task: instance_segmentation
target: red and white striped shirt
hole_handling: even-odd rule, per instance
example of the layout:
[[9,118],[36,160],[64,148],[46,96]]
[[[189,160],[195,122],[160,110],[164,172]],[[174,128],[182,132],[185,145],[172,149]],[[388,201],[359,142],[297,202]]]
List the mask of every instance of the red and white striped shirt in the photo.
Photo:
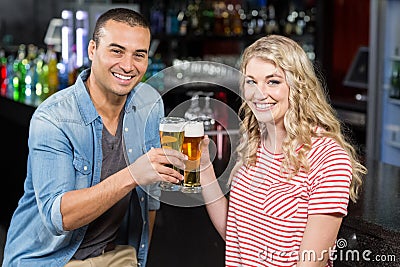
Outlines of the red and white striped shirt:
[[[345,150],[332,139],[324,137],[314,139],[311,149],[307,157],[310,164],[310,170],[308,174],[301,170],[298,174],[289,180],[281,176],[280,169],[284,154],[274,154],[270,152],[261,144],[258,150],[256,163],[254,167],[247,168],[242,166],[235,176],[231,188],[227,223],[226,240],[226,266],[295,266],[299,255],[299,250],[309,214],[327,214],[338,213],[346,216],[349,197],[349,190],[352,174],[351,162]],[[328,261],[327,266],[331,266],[332,262]]]

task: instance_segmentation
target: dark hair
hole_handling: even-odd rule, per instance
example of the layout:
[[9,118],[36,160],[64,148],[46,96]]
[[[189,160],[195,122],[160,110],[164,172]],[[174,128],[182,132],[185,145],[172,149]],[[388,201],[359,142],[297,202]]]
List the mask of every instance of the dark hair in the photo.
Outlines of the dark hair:
[[132,27],[138,26],[150,29],[150,25],[146,19],[139,13],[133,10],[126,8],[115,8],[109,10],[104,13],[97,19],[93,34],[93,39],[97,46],[101,35],[101,30],[108,21],[112,20],[125,23]]

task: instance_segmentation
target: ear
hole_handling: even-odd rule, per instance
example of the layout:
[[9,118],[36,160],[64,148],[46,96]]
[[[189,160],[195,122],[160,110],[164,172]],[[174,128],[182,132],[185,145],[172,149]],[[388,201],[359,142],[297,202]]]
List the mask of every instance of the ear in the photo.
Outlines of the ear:
[[88,56],[91,61],[93,58],[94,53],[96,49],[96,44],[94,40],[90,40],[88,46]]

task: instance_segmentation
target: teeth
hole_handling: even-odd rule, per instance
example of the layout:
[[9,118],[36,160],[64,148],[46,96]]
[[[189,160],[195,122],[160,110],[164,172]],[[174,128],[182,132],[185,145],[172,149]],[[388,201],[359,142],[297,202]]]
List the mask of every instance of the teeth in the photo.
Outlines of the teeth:
[[255,103],[255,106],[260,109],[267,109],[271,107],[272,106],[274,105],[272,104],[259,103]]
[[123,80],[128,80],[132,78],[132,76],[125,76],[115,73],[113,73],[115,77],[116,77]]

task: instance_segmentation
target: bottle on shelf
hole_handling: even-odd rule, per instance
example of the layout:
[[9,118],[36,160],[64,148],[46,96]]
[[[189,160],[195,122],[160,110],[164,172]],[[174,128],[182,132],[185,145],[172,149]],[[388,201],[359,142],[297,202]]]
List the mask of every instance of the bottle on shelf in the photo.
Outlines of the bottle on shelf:
[[179,35],[183,36],[187,35],[188,31],[188,23],[187,11],[185,5],[181,5],[180,11],[178,13],[177,20],[178,18],[179,26]]
[[20,102],[24,102],[25,100],[25,79],[27,70],[26,67],[27,62],[26,55],[26,47],[24,44],[20,44],[18,50],[17,57],[14,62],[13,65],[13,70],[14,74],[12,79],[13,89],[13,99],[16,101]]
[[44,49],[39,49],[37,62],[36,65],[36,74],[38,78],[37,82],[35,86],[36,94],[38,97],[38,102],[42,102],[44,100],[49,96],[48,77],[48,66],[46,60],[46,53]]
[[395,57],[397,57],[393,59],[392,67],[391,80],[391,88],[389,93],[389,97],[391,98],[400,99],[400,60],[396,58],[399,57],[399,50],[398,46],[395,50]]
[[205,131],[206,130],[207,131],[214,130],[215,126],[215,121],[214,112],[211,107],[211,97],[213,94],[213,92],[207,92],[209,93],[204,93],[204,105],[200,112],[200,120],[203,121]]
[[200,96],[201,92],[194,92],[190,91],[189,93],[188,91],[188,95],[191,95],[190,105],[187,111],[185,112],[184,117],[187,120],[195,120],[199,119],[200,110],[199,101],[199,94]]
[[4,97],[7,95],[7,59],[5,55],[5,51],[3,50],[4,49],[0,50],[0,95]]
[[174,7],[169,7],[167,10],[166,18],[165,29],[166,34],[171,35],[177,35],[179,32],[179,28],[178,11],[176,7],[176,5],[172,6]]
[[214,29],[215,17],[213,6],[211,1],[206,1],[203,5],[204,8],[200,9],[200,15],[201,13],[200,22],[202,29],[203,27],[203,32],[205,35],[209,35],[213,33]]
[[7,57],[7,65],[6,69],[7,73],[6,85],[7,85],[6,97],[10,99],[14,99],[14,87],[13,83],[14,73],[14,67],[15,55],[11,54]]
[[36,71],[35,72],[36,66],[35,68],[36,62],[38,49],[35,45],[31,44],[29,46],[28,44],[27,55],[27,61],[25,66],[27,71],[26,73],[25,80],[24,98],[24,103],[28,105],[32,105],[35,103],[36,99],[36,95],[35,86],[37,78]]
[[267,20],[265,24],[265,30],[266,34],[280,34],[279,25],[276,19],[276,13],[275,8],[273,4],[269,4],[267,10]]
[[231,21],[231,26],[232,34],[235,36],[239,36],[243,35],[243,29],[241,16],[244,12],[240,4],[236,4],[232,12]]
[[165,29],[164,28],[164,5],[162,1],[156,1],[154,7],[153,5],[150,17],[151,32],[154,34],[158,34],[163,33]]
[[51,95],[56,92],[59,88],[59,76],[57,66],[58,60],[57,55],[53,48],[54,47],[49,46],[47,51],[48,69],[48,81],[49,95]]

